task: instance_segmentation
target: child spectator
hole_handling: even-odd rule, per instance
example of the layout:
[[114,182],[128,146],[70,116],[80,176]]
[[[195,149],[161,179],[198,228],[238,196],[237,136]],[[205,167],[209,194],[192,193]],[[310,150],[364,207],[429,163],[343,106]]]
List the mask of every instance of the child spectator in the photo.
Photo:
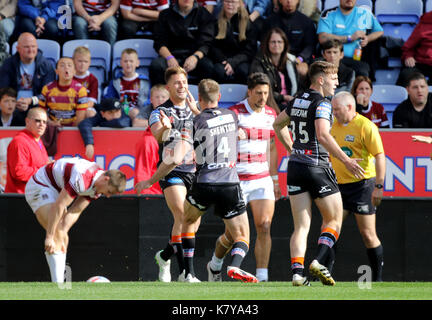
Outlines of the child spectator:
[[152,111],[165,102],[169,99],[169,93],[163,84],[158,84],[153,86],[150,92],[150,103],[140,108],[137,116],[133,119],[132,124],[133,127],[143,127],[148,128],[148,120]]
[[110,81],[108,86],[105,91],[104,98],[115,98],[119,99],[124,107],[127,114],[133,119],[138,113],[140,108],[144,106],[148,101],[148,97],[150,89],[150,83],[146,76],[137,73],[135,68],[139,67],[139,61],[137,51],[131,48],[128,48],[122,51],[120,63],[122,73],[120,77]]
[[44,86],[39,101],[39,106],[46,109],[49,115],[49,124],[56,126],[76,126],[86,117],[87,101],[87,89],[77,81],[73,79],[75,73],[75,69],[73,59],[68,57],[61,57],[57,63],[56,72],[58,79]]
[[371,79],[365,76],[357,76],[352,86],[351,93],[356,99],[356,111],[370,120],[374,123],[380,128],[390,128],[390,123],[387,115],[383,105],[374,101],[370,99],[373,92],[373,87]]
[[88,159],[92,159],[94,154],[94,140],[92,130],[93,127],[97,126],[104,127],[118,128],[131,127],[131,121],[124,111],[121,104],[119,100],[114,98],[108,98],[103,100],[97,109],[100,110],[94,117],[84,119],[78,126],[82,138],[86,149],[85,154]]
[[[134,186],[140,181],[149,179],[154,174],[157,169],[157,164],[159,160],[159,146],[156,140],[153,136],[148,125],[148,119],[152,111],[169,99],[169,93],[163,84],[158,84],[152,87],[150,98],[151,104],[146,105],[144,108],[140,108],[140,111],[133,121],[133,126],[140,127],[147,127],[141,139],[136,143],[135,150],[135,177]],[[162,194],[162,191],[158,182],[149,188],[142,191],[141,194]]]
[[25,126],[25,118],[23,117],[23,113],[19,112],[16,108],[16,100],[17,94],[15,90],[11,88],[5,87],[0,89],[0,127],[19,126]]
[[350,91],[354,81],[355,77],[355,73],[353,69],[347,66],[341,61],[344,56],[343,45],[341,41],[336,39],[331,39],[322,44],[322,53],[323,57],[326,61],[334,64],[338,69],[338,77],[339,83],[334,93],[341,91]]
[[90,50],[84,46],[80,46],[75,49],[73,54],[73,58],[75,69],[75,73],[74,80],[78,81],[81,85],[85,87],[87,91],[87,105],[88,105],[86,117],[91,117],[96,115],[96,110],[94,109],[94,105],[98,100],[98,93],[99,87],[98,80],[93,74],[89,72],[89,69],[91,61],[91,55]]

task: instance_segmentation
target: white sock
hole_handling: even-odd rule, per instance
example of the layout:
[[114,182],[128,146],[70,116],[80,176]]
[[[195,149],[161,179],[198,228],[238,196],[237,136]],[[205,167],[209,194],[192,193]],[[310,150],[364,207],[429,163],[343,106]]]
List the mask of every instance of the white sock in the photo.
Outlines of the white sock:
[[66,253],[60,252],[54,252],[53,254],[49,254],[45,251],[46,260],[47,260],[50,271],[51,277],[51,281],[54,282],[58,283],[62,283],[64,282],[64,278],[66,259]]
[[256,271],[256,276],[259,282],[260,281],[268,281],[268,269],[266,268],[257,268]]
[[210,266],[211,270],[216,271],[221,271],[222,269],[224,259],[223,258],[221,259],[217,258],[213,252],[212,260],[210,262]]

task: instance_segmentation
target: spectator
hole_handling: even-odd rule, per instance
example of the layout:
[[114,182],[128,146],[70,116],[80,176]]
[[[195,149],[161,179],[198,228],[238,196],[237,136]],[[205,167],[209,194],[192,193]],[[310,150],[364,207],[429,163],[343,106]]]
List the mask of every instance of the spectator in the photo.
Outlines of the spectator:
[[47,115],[44,109],[40,108],[32,108],[28,113],[25,121],[26,127],[15,136],[10,143],[7,150],[7,180],[5,190],[6,193],[19,193],[23,194],[25,190],[25,186],[27,182],[39,168],[47,164],[49,160],[47,152],[40,138],[45,132],[47,124]]
[[85,154],[88,159],[92,159],[94,155],[94,140],[92,130],[93,127],[97,126],[104,127],[118,128],[131,127],[131,121],[127,114],[125,113],[119,100],[114,98],[103,99],[98,109],[101,110],[93,117],[85,119],[79,123],[78,127],[85,146]]
[[0,127],[21,126],[25,126],[25,120],[22,113],[16,109],[16,92],[14,89],[6,87],[0,89]]
[[38,48],[36,38],[30,33],[22,33],[18,39],[17,48],[17,53],[6,60],[0,69],[0,88],[10,87],[17,91],[17,109],[25,113],[29,108],[38,105],[41,92],[44,85],[55,80],[55,71],[50,61],[43,57],[42,53]]
[[133,120],[138,113],[140,108],[144,106],[148,99],[150,88],[149,82],[146,76],[137,73],[136,69],[139,65],[138,53],[133,48],[124,49],[121,55],[120,65],[122,70],[121,72],[121,76],[110,81],[103,98],[116,98],[120,100],[127,113]]
[[65,1],[63,0],[19,0],[17,6],[18,10],[16,20],[17,20],[16,29],[17,35],[26,32],[32,33],[36,37],[41,38],[54,39],[52,40],[58,39],[59,35],[58,18],[61,16],[59,8],[60,6],[65,5]]
[[311,19],[298,11],[299,0],[279,0],[280,8],[277,12],[272,13],[265,21],[263,32],[263,36],[272,28],[278,27],[284,31],[288,39],[290,46],[290,53],[296,56],[297,68],[302,83],[304,83],[307,76],[308,64],[312,62],[317,43],[316,30],[314,23]]
[[8,42],[10,38],[14,31],[15,25],[15,20],[17,5],[18,0],[0,0],[0,35],[3,35],[3,41]]
[[[135,148],[135,172],[134,185],[141,181],[150,179],[157,169],[157,164],[159,161],[159,145],[156,139],[154,138],[148,125],[148,120],[152,111],[164,103],[169,99],[169,93],[163,84],[159,84],[152,87],[150,99],[152,103],[144,108],[140,109],[140,112],[134,120],[133,126],[141,126],[146,128],[141,139],[137,141]],[[142,190],[140,194],[163,194],[159,183],[156,183],[149,188]]]
[[57,62],[56,73],[58,75],[58,79],[44,86],[42,90],[41,98],[39,101],[39,106],[46,109],[49,115],[48,121],[50,125],[57,126],[76,126],[86,117],[87,101],[87,89],[77,81],[73,79],[75,73],[75,69],[73,59],[68,57],[63,57]]
[[[361,75],[368,76],[374,81],[376,54],[375,49],[379,46],[375,41],[383,35],[383,28],[368,7],[356,7],[356,0],[340,0],[340,6],[324,11],[319,21],[317,30],[319,43],[322,44],[331,39],[339,39],[344,45],[344,57],[341,62],[354,69],[356,76]],[[353,60],[354,51],[359,44],[362,49],[361,61]]]
[[351,93],[356,99],[356,111],[370,120],[374,123],[380,128],[390,128],[390,123],[383,105],[374,101],[370,100],[371,96],[373,92],[373,87],[371,79],[367,77],[363,76],[357,76],[353,84],[351,89]]
[[150,91],[150,103],[140,108],[137,116],[133,119],[132,124],[133,127],[141,127],[148,128],[148,120],[152,111],[156,109],[160,105],[167,101],[169,98],[169,93],[165,87],[165,86],[161,84],[157,84],[152,87]]
[[425,75],[428,80],[429,85],[432,85],[432,34],[430,31],[432,27],[432,11],[431,11],[424,14],[406,42],[402,45],[402,62],[404,67],[401,71],[397,84],[406,87],[407,83],[407,77],[414,72],[420,72]]
[[90,50],[84,46],[80,46],[75,49],[72,57],[74,62],[75,70],[74,80],[75,80],[85,87],[87,91],[87,112],[86,117],[92,117],[96,115],[96,111],[93,106],[98,102],[99,88],[98,80],[89,70],[90,65],[91,61],[91,55]]
[[295,56],[289,53],[289,44],[284,32],[279,28],[274,28],[269,31],[261,44],[261,52],[253,61],[250,68],[250,73],[263,72],[269,77],[274,98],[280,110],[285,109],[287,102],[291,101],[298,89],[298,76],[295,65]]
[[416,72],[411,75],[408,79],[408,83],[406,88],[408,92],[408,98],[398,105],[395,110],[393,116],[393,128],[432,128],[432,93],[428,93],[428,88],[426,79],[424,75]]
[[322,44],[322,54],[325,61],[333,63],[338,69],[338,79],[339,83],[337,87],[335,92],[344,91],[350,91],[354,81],[355,77],[355,73],[353,69],[347,66],[341,61],[344,58],[343,43],[336,39],[331,39]]
[[[99,37],[113,45],[117,38],[117,30],[118,24],[115,16],[120,4],[120,0],[101,0],[96,2],[89,0],[74,0],[73,2],[76,13],[73,18],[73,29],[76,39],[89,39],[90,35]],[[98,35],[100,31],[100,37]]]
[[157,0],[153,1],[143,0],[121,0],[120,5],[121,18],[120,23],[119,33],[122,39],[135,38],[138,31],[148,31],[153,33],[154,25],[158,19],[160,11],[169,8],[169,0]]
[[256,34],[251,22],[249,20],[247,12],[240,0],[224,0],[223,7],[215,24],[216,36],[209,54],[214,64],[215,72],[214,78],[217,82],[222,83],[232,82],[246,84],[250,64],[256,52]]
[[215,35],[214,24],[214,19],[210,13],[204,8],[198,5],[196,1],[188,0],[178,0],[177,3],[161,13],[155,26],[154,39],[154,48],[160,57],[154,59],[150,66],[150,79],[152,84],[164,83],[164,72],[169,67],[182,66],[188,74],[199,79],[213,77],[213,64],[207,56],[212,44]]

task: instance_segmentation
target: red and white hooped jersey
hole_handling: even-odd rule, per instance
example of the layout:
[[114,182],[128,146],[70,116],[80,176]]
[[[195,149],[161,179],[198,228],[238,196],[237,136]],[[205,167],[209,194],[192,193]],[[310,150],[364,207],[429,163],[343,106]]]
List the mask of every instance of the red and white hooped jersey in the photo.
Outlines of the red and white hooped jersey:
[[103,12],[107,10],[111,5],[111,1],[109,0],[84,0],[83,3],[82,3],[87,12]]
[[84,196],[95,199],[101,196],[94,191],[94,182],[105,172],[96,163],[80,158],[62,158],[40,168],[33,176],[33,180],[38,184],[56,189],[59,193],[64,188],[71,197]]
[[238,127],[246,133],[248,139],[238,140],[238,149],[237,170],[240,180],[251,180],[263,178],[269,176],[269,163],[267,157],[267,151],[269,147],[270,139],[275,136],[273,125],[277,115],[274,109],[266,105],[259,113],[254,111],[249,105],[246,99],[229,108],[236,113],[238,117]]

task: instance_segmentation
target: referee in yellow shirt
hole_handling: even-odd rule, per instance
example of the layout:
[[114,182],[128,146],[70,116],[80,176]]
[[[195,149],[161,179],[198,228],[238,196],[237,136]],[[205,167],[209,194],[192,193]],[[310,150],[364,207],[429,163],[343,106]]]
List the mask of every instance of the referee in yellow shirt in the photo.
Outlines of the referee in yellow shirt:
[[383,255],[383,248],[376,232],[376,207],[381,203],[385,173],[385,156],[382,141],[377,126],[368,119],[356,112],[356,100],[349,92],[339,92],[332,100],[332,105],[335,121],[331,129],[331,134],[344,152],[353,159],[358,159],[358,163],[364,170],[364,177],[359,179],[349,172],[343,164],[337,159],[331,156],[331,161],[336,174],[343,202],[344,218],[350,213],[354,213],[359,230],[366,248],[372,271],[372,281],[382,281]]

